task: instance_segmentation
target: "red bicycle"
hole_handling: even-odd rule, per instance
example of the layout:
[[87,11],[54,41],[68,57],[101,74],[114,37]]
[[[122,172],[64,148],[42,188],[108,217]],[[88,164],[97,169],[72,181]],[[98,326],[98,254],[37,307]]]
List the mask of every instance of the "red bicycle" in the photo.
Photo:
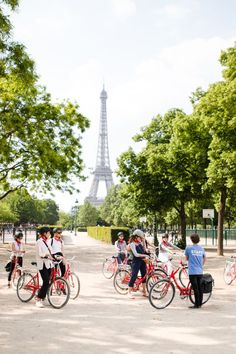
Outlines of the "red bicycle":
[[[139,290],[140,286],[146,278],[146,283],[147,291],[149,291],[153,283],[157,281],[159,279],[167,276],[166,272],[162,269],[160,268],[156,269],[154,263],[149,260],[146,260],[147,267],[147,271],[144,277],[138,276],[134,284],[133,291],[135,292]],[[125,269],[121,269],[116,272],[113,283],[115,289],[119,294],[124,295],[128,293],[128,285],[131,277],[131,273],[130,269],[129,271]]]
[[[171,272],[170,276],[159,280],[154,283],[151,288],[149,292],[149,301],[151,305],[157,309],[163,309],[170,305],[174,298],[175,297],[176,289],[179,291],[180,298],[183,299],[189,298],[192,303],[195,304],[194,293],[191,286],[189,280],[187,286],[180,283],[180,280],[176,279],[176,274],[180,271],[181,267],[180,265],[179,267]],[[205,304],[210,298],[212,293],[212,289],[211,291],[203,294],[203,300],[202,304]]]
[[[80,290],[80,282],[79,278],[75,272],[74,273],[73,269],[75,266],[76,260],[76,256],[74,256],[70,259],[66,259],[66,270],[64,275],[63,278],[66,279],[70,287],[70,298],[74,300],[75,299],[79,296]],[[60,269],[61,268],[57,265],[56,264],[57,276],[61,276]],[[64,257],[58,256],[55,258],[62,261],[62,258]]]
[[231,258],[227,260],[226,260],[224,268],[224,272],[223,274],[224,280],[227,285],[230,285],[236,278],[236,257],[232,256],[231,257]]
[[[70,288],[68,282],[63,278],[58,276],[56,267],[54,267],[51,272],[50,280],[50,284],[48,289],[47,294],[48,301],[53,308],[60,309],[66,305],[70,297]],[[18,298],[23,302],[29,302],[37,293],[40,288],[40,275],[38,271],[34,276],[28,271],[24,271],[20,277],[18,281],[16,290]],[[36,263],[32,261],[31,265],[36,265]],[[55,266],[61,262],[54,262]]]
[[117,256],[111,256],[113,257],[106,258],[106,259],[103,263],[102,268],[102,272],[105,278],[107,279],[111,279],[118,270],[118,269],[123,267],[124,266],[129,267],[127,264],[128,258],[126,257],[123,263],[124,264],[119,265],[118,263]]

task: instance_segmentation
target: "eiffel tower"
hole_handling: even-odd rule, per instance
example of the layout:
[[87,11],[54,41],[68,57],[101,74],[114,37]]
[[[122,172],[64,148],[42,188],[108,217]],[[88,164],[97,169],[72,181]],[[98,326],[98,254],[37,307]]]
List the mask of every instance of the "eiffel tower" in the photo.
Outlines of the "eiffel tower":
[[110,168],[109,154],[108,143],[107,118],[106,102],[107,98],[107,94],[103,85],[103,89],[100,94],[101,104],[100,123],[99,132],[98,145],[96,163],[96,167],[93,173],[94,176],[90,190],[89,195],[86,199],[89,203],[96,207],[100,206],[104,202],[104,198],[98,198],[97,195],[99,183],[104,180],[107,192],[114,184],[112,175],[112,171]]

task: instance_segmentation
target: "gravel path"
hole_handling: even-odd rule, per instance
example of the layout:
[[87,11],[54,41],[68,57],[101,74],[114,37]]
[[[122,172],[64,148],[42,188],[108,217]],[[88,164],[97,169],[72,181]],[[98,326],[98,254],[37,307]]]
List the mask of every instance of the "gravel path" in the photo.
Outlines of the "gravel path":
[[[130,300],[125,296],[120,295],[115,292],[112,281],[104,278],[101,271],[102,263],[106,256],[113,254],[114,247],[94,240],[83,234],[78,234],[74,245],[66,242],[66,252],[68,256],[77,255],[79,262],[79,268],[78,272],[81,282],[81,294],[77,300],[70,300],[65,308],[58,310],[48,307],[42,309],[36,308],[34,301],[24,304],[19,301],[14,290],[7,288],[7,274],[3,269],[7,259],[8,255],[2,245],[0,249],[1,264],[0,277],[0,354],[14,353],[21,354],[47,353],[51,354],[58,353],[62,354],[66,353],[95,354],[116,353],[133,354],[156,353],[190,354],[199,353],[230,354],[236,352],[236,282],[230,286],[226,286],[223,281],[222,275],[225,257],[217,257],[214,252],[208,252],[208,258],[205,269],[206,273],[210,271],[215,279],[215,286],[212,298],[204,307],[198,310],[192,310],[188,308],[189,304],[188,300],[181,300],[177,293],[173,303],[165,310],[156,310],[150,306],[149,301],[137,293],[136,300]],[[25,257],[25,264],[34,259],[34,245],[27,245],[27,253]]]

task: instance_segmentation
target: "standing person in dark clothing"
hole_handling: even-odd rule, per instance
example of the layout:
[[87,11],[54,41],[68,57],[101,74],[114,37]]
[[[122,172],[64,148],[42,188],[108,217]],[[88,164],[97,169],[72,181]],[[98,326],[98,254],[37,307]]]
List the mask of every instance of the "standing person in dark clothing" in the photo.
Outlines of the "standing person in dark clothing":
[[[147,255],[143,246],[141,237],[135,234],[136,235],[131,235],[130,239],[129,248],[133,255],[132,266],[131,264],[132,270],[131,277],[129,283],[128,292],[128,296],[130,299],[134,299],[134,297],[132,294],[132,290],[139,271],[141,272],[141,276],[145,278],[146,272],[146,264],[144,260],[147,256]],[[147,297],[146,283],[146,279],[144,279],[143,282],[143,295]]]
[[50,228],[45,226],[41,228],[39,232],[40,236],[36,243],[36,255],[37,267],[40,273],[43,283],[40,289],[36,298],[36,306],[39,307],[44,307],[44,303],[49,285],[50,280],[51,270],[53,268],[52,255],[52,249],[50,243],[47,241],[49,240],[51,235]]
[[191,242],[192,240],[193,245],[189,246],[186,247],[185,251],[185,255],[188,262],[188,267],[189,279],[193,289],[195,298],[195,302],[194,306],[190,306],[190,308],[200,308],[202,304],[203,294],[201,283],[203,272],[203,266],[205,262],[206,259],[205,252],[204,248],[199,245],[198,244],[200,240],[200,238],[198,234],[193,234],[190,236]]

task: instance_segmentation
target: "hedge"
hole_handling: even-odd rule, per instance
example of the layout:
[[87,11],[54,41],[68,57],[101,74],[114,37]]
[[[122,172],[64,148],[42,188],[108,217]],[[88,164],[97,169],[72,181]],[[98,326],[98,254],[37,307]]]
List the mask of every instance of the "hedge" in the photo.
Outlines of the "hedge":
[[129,236],[129,229],[127,228],[104,227],[102,227],[104,226],[98,227],[100,226],[96,226],[92,227],[87,227],[87,232],[89,236],[93,238],[113,245],[118,238],[117,234],[121,231],[124,233],[125,237],[125,241],[128,242]]

